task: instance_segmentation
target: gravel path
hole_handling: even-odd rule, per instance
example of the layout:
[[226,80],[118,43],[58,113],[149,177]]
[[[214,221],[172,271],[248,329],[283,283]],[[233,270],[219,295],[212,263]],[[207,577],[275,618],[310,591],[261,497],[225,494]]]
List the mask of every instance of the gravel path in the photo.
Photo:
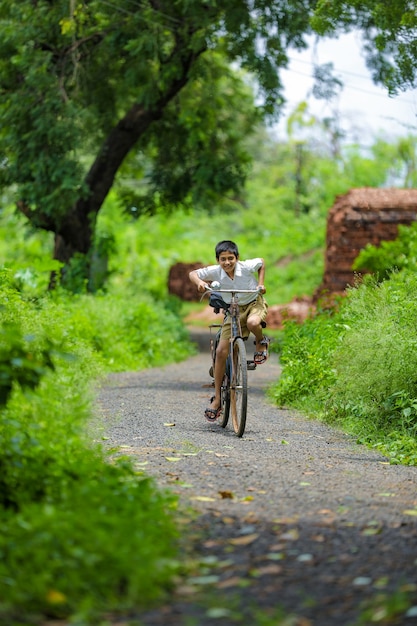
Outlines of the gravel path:
[[[189,584],[165,606],[128,622],[149,625],[255,624],[258,609],[274,613],[279,606],[294,620],[287,623],[302,626],[352,625],[368,610],[369,614],[363,624],[417,624],[417,468],[390,465],[381,455],[356,444],[351,437],[288,410],[279,410],[265,398],[265,389],[278,378],[280,369],[275,354],[265,364],[249,374],[249,401],[247,427],[242,439],[236,438],[230,426],[225,429],[205,421],[203,413],[212,393],[209,374],[208,337],[204,329],[192,336],[203,348],[200,354],[183,363],[146,371],[112,375],[100,395],[108,444],[131,456],[138,467],[178,494],[182,503],[193,507],[199,514],[190,526],[190,542],[206,563],[208,575]],[[389,608],[388,602],[394,595],[397,600],[396,608]],[[383,621],[392,611],[391,621]]]

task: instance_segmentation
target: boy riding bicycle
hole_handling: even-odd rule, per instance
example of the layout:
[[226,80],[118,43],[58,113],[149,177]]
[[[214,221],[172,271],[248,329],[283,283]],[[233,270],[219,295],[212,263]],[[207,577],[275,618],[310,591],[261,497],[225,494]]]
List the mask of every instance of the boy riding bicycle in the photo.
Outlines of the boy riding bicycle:
[[[240,294],[239,301],[241,330],[243,338],[248,337],[251,331],[254,335],[256,342],[256,350],[254,356],[254,361],[258,366],[267,360],[270,340],[263,335],[262,323],[266,318],[268,306],[262,294],[266,292],[264,285],[265,267],[263,258],[257,258],[240,261],[238,247],[233,241],[225,240],[216,244],[215,253],[218,264],[205,267],[190,272],[189,278],[196,285],[199,292],[205,292],[208,286],[207,282],[217,281],[220,285],[219,289],[231,289],[254,290],[259,288],[259,294]],[[213,421],[219,417],[221,412],[221,403],[220,390],[225,371],[231,333],[230,319],[226,317],[221,333],[221,337],[216,350],[215,369],[214,374],[215,394],[211,400],[210,406],[205,410],[205,415],[208,420]],[[225,302],[230,302],[231,294],[223,294]]]

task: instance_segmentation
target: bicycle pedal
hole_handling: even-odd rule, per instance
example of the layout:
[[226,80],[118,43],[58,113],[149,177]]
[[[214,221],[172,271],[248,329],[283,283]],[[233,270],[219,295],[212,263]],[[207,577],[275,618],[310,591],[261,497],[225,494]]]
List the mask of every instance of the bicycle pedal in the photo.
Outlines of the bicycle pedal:
[[257,366],[255,362],[252,360],[248,360],[247,363],[247,370],[255,370]]

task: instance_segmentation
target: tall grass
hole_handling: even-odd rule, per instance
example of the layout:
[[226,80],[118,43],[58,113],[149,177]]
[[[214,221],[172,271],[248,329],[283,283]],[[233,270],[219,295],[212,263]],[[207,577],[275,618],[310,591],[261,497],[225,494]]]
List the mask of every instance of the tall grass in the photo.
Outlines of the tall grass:
[[281,342],[281,358],[284,368],[283,374],[272,393],[279,404],[290,404],[316,415],[320,414],[325,420],[355,434],[359,441],[380,449],[394,463],[417,464],[417,339],[415,330],[417,326],[417,278],[414,272],[405,271],[392,275],[391,279],[379,284],[369,276],[362,285],[351,290],[335,314],[321,313],[300,328],[288,327]]

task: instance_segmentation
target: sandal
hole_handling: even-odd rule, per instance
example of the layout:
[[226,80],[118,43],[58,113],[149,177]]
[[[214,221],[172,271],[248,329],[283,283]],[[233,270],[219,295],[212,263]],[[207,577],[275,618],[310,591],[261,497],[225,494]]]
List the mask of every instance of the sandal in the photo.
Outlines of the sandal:
[[[220,416],[221,412],[221,406],[218,406],[220,407],[214,409],[209,407],[205,409],[205,413],[204,414],[206,418],[209,422],[213,422],[217,420]],[[210,400],[211,403],[214,399],[214,395]]]
[[267,337],[265,337],[261,340],[260,345],[265,345],[266,349],[262,351],[256,351],[254,355],[254,361],[256,365],[258,365],[262,364],[267,360],[269,355],[268,350],[269,345],[271,340]]

